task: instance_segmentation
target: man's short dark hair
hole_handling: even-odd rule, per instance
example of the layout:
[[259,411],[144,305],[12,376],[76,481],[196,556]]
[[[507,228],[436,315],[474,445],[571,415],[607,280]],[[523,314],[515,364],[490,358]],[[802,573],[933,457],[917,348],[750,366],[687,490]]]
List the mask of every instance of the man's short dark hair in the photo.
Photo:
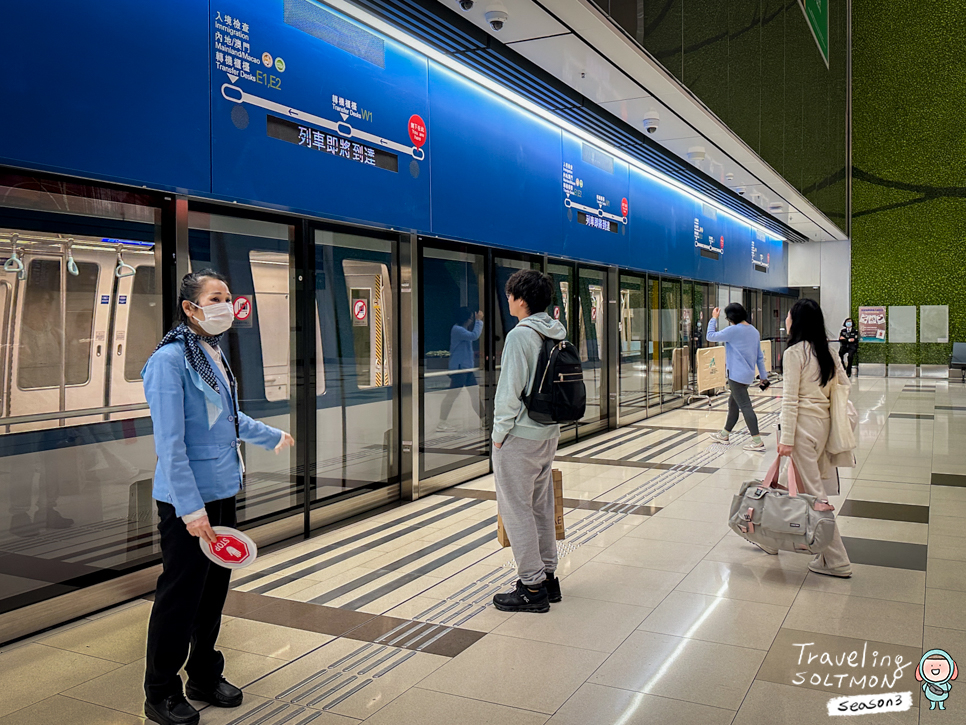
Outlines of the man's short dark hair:
[[725,307],[724,312],[727,319],[733,324],[739,324],[742,322],[747,321],[748,317],[746,310],[740,303],[731,303]]
[[520,270],[511,275],[505,286],[505,294],[525,302],[530,314],[545,311],[554,299],[552,280],[549,276],[536,270]]

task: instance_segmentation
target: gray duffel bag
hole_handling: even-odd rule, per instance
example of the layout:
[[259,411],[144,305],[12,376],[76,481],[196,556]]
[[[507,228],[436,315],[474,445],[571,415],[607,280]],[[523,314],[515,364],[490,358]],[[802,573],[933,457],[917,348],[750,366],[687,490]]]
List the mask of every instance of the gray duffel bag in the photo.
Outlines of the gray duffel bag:
[[780,457],[772,465],[763,481],[746,481],[733,499],[729,521],[729,526],[742,537],[752,542],[769,548],[801,553],[820,554],[830,545],[835,531],[834,510],[827,500],[799,492],[798,477],[794,465],[789,457],[787,490],[777,488]]

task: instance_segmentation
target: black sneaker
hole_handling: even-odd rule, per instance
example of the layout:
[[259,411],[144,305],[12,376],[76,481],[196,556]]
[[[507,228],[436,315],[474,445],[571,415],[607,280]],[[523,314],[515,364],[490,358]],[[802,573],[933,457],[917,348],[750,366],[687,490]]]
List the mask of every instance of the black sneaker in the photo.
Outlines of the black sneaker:
[[74,520],[63,516],[53,508],[48,508],[46,515],[46,527],[49,529],[64,529],[69,528],[74,525]]
[[548,594],[549,602],[552,603],[558,603],[562,601],[562,597],[560,585],[560,580],[552,573],[547,573],[547,577],[544,583]]
[[186,696],[192,700],[207,702],[217,707],[232,708],[241,705],[243,700],[243,691],[229,683],[222,677],[218,683],[212,688],[207,688],[199,686],[189,679],[186,686]]
[[30,537],[38,535],[40,527],[39,524],[35,524],[26,512],[13,513],[10,522],[10,530],[13,535],[20,537]]
[[494,605],[499,611],[545,613],[550,610],[550,602],[545,584],[541,582],[537,590],[533,591],[518,580],[514,591],[495,595],[493,599]]
[[148,720],[163,725],[198,725],[200,718],[199,712],[187,701],[181,692],[168,697],[161,701],[154,703],[146,701],[144,707],[145,714]]

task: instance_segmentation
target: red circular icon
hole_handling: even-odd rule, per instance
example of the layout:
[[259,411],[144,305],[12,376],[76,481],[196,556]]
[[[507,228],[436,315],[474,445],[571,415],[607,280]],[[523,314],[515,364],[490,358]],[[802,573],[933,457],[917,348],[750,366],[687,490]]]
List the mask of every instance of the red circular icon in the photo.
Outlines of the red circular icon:
[[591,311],[591,318],[592,322],[596,322],[597,318],[597,308],[592,306]]
[[367,306],[366,301],[362,299],[357,299],[353,305],[353,314],[355,318],[360,321],[365,320],[367,315]]
[[426,126],[422,118],[414,113],[409,120],[408,128],[411,141],[416,148],[421,148],[425,143],[427,136],[427,131]]
[[628,202],[627,198],[623,198],[621,202],[621,211],[623,217],[627,217],[629,209]]
[[554,310],[554,314],[553,312],[554,319],[559,320],[560,316],[560,307],[555,305]]
[[249,557],[250,553],[247,543],[240,538],[233,535],[225,535],[223,534],[218,536],[217,542],[209,544],[212,555],[221,561],[230,564],[237,564],[243,562]]
[[237,296],[234,300],[233,305],[235,318],[241,321],[247,320],[251,316],[252,310],[251,302],[247,297],[241,296]]

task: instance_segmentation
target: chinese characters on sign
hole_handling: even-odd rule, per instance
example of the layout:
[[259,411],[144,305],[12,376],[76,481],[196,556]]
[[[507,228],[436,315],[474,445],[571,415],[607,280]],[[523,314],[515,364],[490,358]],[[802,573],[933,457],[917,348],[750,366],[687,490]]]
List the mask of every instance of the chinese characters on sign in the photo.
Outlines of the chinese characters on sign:
[[705,236],[703,227],[701,226],[700,219],[696,217],[694,220],[694,231],[695,247],[701,250],[701,255],[708,258],[715,259],[719,259],[724,251],[724,237],[720,236],[720,241],[716,242],[714,235],[710,234]]
[[578,197],[582,196],[583,179],[575,178],[574,173],[573,164],[565,162],[563,166],[563,186],[565,193],[568,197],[572,195]]
[[302,125],[270,115],[267,118],[267,136],[310,149],[315,150],[362,164],[398,173],[398,156],[388,152],[310,127]]
[[761,272],[767,272],[770,266],[770,252],[766,253],[761,252],[758,248],[757,243],[766,241],[764,234],[756,230],[755,237],[752,242],[752,262],[755,270]]
[[616,233],[618,232],[618,223],[586,213],[582,211],[578,213],[578,222],[590,227]]

